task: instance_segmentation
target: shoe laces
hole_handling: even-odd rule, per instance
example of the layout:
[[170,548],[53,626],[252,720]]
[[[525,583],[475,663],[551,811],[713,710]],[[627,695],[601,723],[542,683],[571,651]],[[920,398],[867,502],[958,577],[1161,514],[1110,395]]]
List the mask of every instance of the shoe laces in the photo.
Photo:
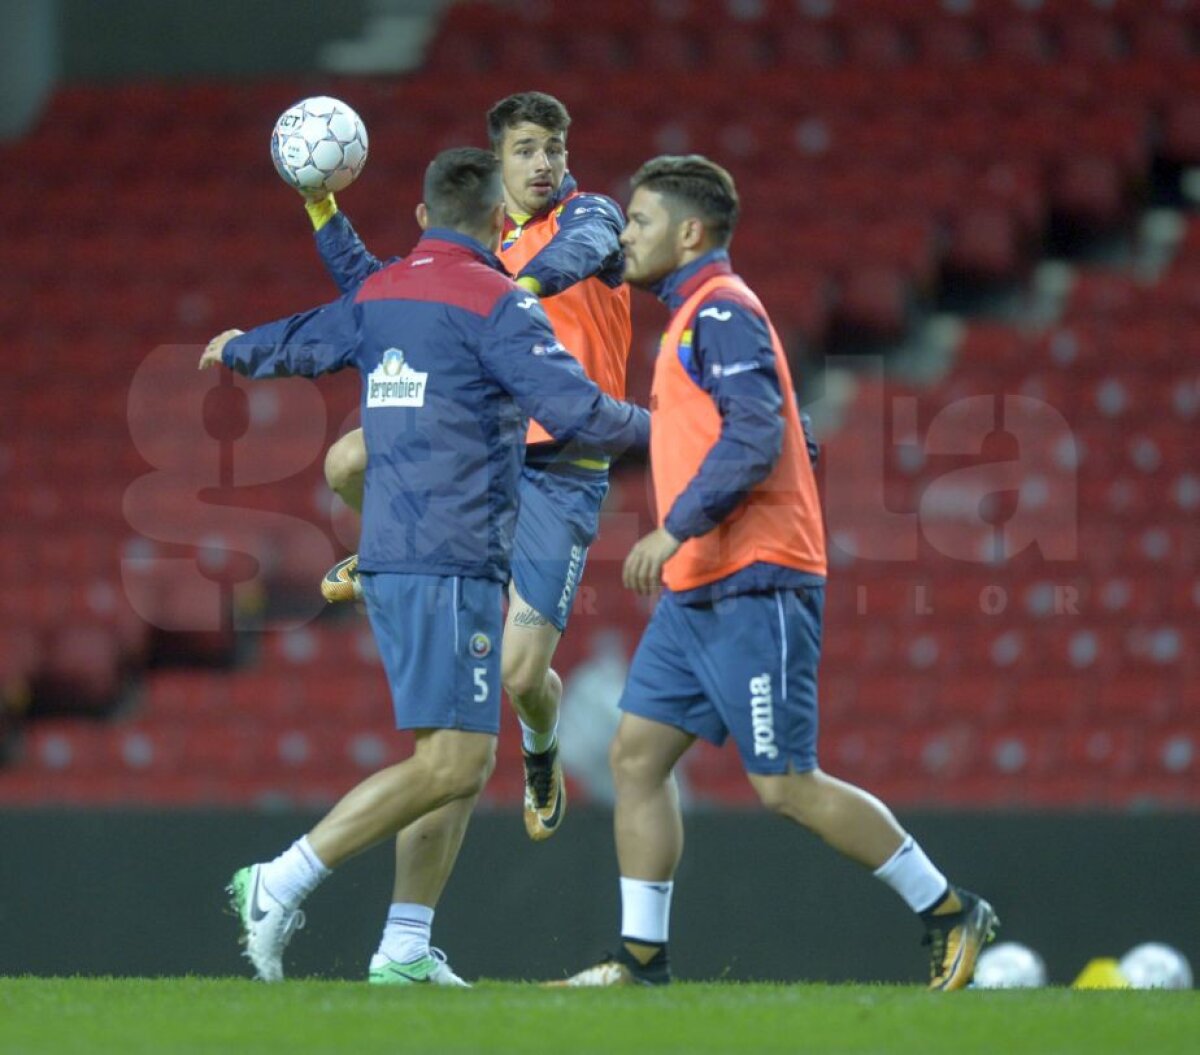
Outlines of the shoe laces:
[[282,931],[282,937],[285,942],[289,940],[294,933],[305,926],[306,920],[305,914],[302,910],[296,909],[285,918]]
[[543,754],[526,754],[526,772],[528,786],[532,789],[537,807],[542,808],[548,806],[553,786],[554,768],[553,756],[550,751]]
[[921,944],[930,948],[930,971],[931,979],[936,979],[946,968],[946,961],[950,938],[961,922],[956,914],[949,917],[949,925],[943,925],[935,922],[928,925]]

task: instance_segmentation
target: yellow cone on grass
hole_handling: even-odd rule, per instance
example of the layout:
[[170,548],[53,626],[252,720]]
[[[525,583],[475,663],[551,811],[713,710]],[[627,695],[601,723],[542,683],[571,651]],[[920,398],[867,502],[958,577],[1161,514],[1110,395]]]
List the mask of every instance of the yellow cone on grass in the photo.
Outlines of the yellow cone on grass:
[[1088,962],[1072,984],[1073,989],[1130,989],[1130,984],[1120,970],[1118,962],[1115,958],[1095,958]]

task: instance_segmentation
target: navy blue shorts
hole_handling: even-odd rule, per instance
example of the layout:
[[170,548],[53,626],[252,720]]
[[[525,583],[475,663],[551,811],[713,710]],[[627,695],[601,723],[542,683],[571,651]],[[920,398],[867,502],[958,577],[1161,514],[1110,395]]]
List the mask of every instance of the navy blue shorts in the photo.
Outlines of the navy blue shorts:
[[502,603],[504,588],[500,582],[483,579],[431,575],[368,573],[360,573],[365,603],[392,694],[396,726],[400,729],[446,729],[498,734],[500,717],[500,646],[503,628]]
[[567,465],[547,468],[524,467],[519,486],[519,506],[512,559],[512,578],[520,597],[561,631],[565,629],[586,562],[587,550],[598,532],[600,507],[608,489],[607,474],[573,469]]
[[661,597],[635,653],[620,705],[621,710],[680,729],[719,746],[732,734],[747,772],[766,775],[809,771],[817,767],[816,742],[818,726],[817,675],[820,655],[824,586],[815,586],[764,593],[733,595],[711,605],[681,605],[668,592]]

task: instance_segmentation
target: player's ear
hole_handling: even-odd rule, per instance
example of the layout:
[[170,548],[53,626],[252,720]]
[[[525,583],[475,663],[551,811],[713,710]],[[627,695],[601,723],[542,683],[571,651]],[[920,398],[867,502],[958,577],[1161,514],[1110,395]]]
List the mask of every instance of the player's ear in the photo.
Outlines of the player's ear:
[[499,201],[489,215],[489,221],[485,229],[486,237],[480,239],[493,253],[498,252],[500,247],[506,214],[506,207],[504,201]]
[[681,248],[689,250],[697,250],[701,245],[705,236],[705,229],[702,221],[697,217],[688,217],[681,222],[679,229],[679,237]]
[[415,215],[418,225],[422,231],[426,230],[429,225],[427,207],[423,201],[416,206]]

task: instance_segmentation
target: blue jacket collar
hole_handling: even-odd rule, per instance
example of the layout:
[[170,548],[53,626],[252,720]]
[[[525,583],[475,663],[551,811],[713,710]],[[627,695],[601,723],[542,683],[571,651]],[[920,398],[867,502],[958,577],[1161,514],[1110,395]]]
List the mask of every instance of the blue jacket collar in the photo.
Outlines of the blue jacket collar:
[[418,246],[428,250],[435,248],[434,243],[441,243],[450,245],[461,251],[465,250],[494,269],[507,274],[507,270],[497,256],[479,241],[470,236],[450,228],[427,228],[418,241]]
[[570,172],[566,172],[561,184],[548,205],[539,215],[541,215],[555,208],[563,202],[567,197],[576,192],[578,185],[576,181]]
[[[525,227],[534,222],[548,216],[568,198],[577,191],[578,185],[573,176],[567,172],[558,188],[544,207],[524,221],[520,226]],[[517,225],[510,213],[509,224]]]
[[686,265],[669,274],[651,287],[651,291],[673,312],[678,310],[693,292],[705,281],[715,275],[732,273],[732,267],[728,251],[724,249],[714,249]]

